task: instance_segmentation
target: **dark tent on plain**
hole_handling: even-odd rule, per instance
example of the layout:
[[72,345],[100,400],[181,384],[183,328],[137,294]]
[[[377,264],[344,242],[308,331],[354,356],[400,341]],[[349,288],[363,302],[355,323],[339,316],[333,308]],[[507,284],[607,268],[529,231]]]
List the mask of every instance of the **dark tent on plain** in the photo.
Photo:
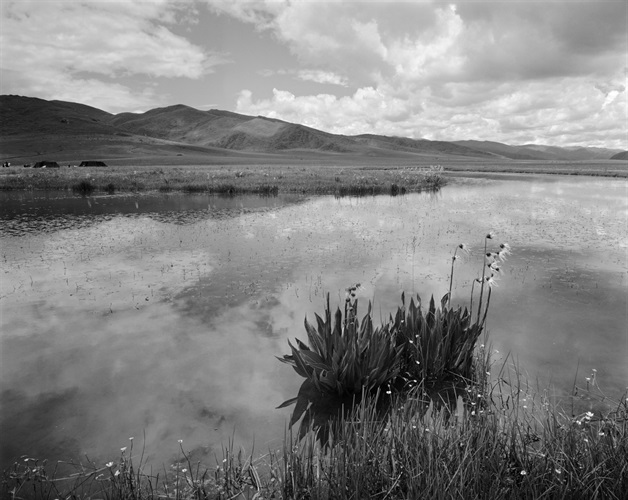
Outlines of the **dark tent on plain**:
[[105,163],[101,161],[82,161],[79,166],[80,167],[107,167],[106,163]]
[[33,168],[60,168],[59,164],[57,162],[53,161],[39,161],[33,165]]

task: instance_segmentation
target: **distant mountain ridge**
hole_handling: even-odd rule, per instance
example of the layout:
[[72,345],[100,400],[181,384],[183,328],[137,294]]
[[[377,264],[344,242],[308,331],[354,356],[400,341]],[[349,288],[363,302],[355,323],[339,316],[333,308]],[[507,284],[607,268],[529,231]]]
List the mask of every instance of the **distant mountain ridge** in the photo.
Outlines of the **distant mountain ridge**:
[[409,157],[413,156],[488,159],[543,160],[580,160],[609,159],[626,153],[619,150],[596,148],[563,148],[551,146],[527,145],[515,146],[489,141],[436,141],[367,134],[352,136],[333,134],[302,125],[260,116],[251,116],[215,109],[203,111],[182,104],[153,109],[143,113],[126,113],[113,114],[82,104],[2,94],[0,98],[0,153],[5,157],[14,154],[18,156],[41,155],[42,151],[71,151],[97,145],[113,154],[135,154],[161,148],[180,148],[181,152],[192,150],[198,153],[214,154],[221,150],[223,154],[280,154],[288,152],[311,152],[323,154]]
[[614,155],[609,159],[613,160],[628,160],[628,151],[623,151]]
[[463,145],[472,148],[493,153],[496,155],[511,159],[520,160],[546,160],[550,161],[569,160],[575,161],[584,160],[602,160],[609,159],[622,150],[590,147],[561,147],[542,145],[529,144],[523,145],[509,145],[497,142],[485,141],[465,140],[467,141],[455,141],[456,144]]

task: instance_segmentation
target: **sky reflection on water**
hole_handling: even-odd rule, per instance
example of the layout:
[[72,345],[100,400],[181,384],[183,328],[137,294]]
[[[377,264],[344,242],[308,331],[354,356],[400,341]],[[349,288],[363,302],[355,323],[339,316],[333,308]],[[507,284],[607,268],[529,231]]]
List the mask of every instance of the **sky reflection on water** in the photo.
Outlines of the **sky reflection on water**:
[[[332,305],[342,303],[345,286],[361,282],[360,301],[373,300],[375,321],[395,310],[402,292],[441,296],[447,291],[451,253],[460,241],[473,246],[473,255],[456,266],[453,302],[467,303],[471,281],[479,274],[485,232],[495,230],[497,243],[507,241],[514,248],[491,302],[488,324],[497,362],[510,352],[531,379],[554,384],[558,395],[570,389],[579,363],[582,378],[595,367],[602,387],[620,392],[628,385],[627,250],[628,246],[626,181],[558,177],[531,181],[488,181],[476,185],[448,186],[439,193],[377,198],[239,198],[223,201],[201,195],[150,198],[91,199],[91,206],[99,206],[91,218],[86,199],[68,202],[80,207],[78,227],[63,223],[52,231],[45,222],[61,212],[57,200],[45,211],[37,199],[20,199],[21,208],[8,210],[13,201],[3,198],[3,216],[14,232],[2,231],[1,342],[2,369],[1,392],[2,446],[2,467],[21,454],[44,458],[80,458],[84,453],[101,462],[114,458],[130,436],[145,437],[148,457],[155,466],[176,457],[179,438],[195,456],[211,462],[231,436],[249,450],[253,444],[261,452],[280,445],[290,408],[276,411],[275,406],[295,394],[300,382],[295,372],[275,359],[287,351],[287,338],[304,337],[303,319],[322,312],[325,294],[330,293]],[[31,214],[19,226],[19,213]]]

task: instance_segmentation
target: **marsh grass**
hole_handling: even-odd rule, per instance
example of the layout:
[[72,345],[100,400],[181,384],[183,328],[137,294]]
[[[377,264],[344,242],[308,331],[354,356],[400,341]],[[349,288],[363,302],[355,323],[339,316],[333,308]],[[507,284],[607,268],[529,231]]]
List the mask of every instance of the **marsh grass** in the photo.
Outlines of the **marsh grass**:
[[624,499],[628,486],[628,409],[627,394],[613,401],[606,397],[608,411],[592,414],[585,411],[574,416],[551,404],[543,394],[532,394],[516,368],[505,364],[494,369],[496,377],[474,400],[459,398],[453,411],[419,396],[394,400],[386,417],[382,420],[376,398],[367,395],[341,418],[330,434],[329,440],[323,447],[312,428],[302,439],[286,433],[282,450],[272,450],[257,459],[229,442],[213,467],[193,461],[179,442],[179,460],[156,472],[143,461],[143,451],[136,455],[131,447],[122,451],[118,459],[103,465],[72,465],[72,472],[59,474],[69,464],[45,464],[28,457],[4,473],[1,492],[2,498],[183,499],[347,499],[351,498],[518,499]]
[[[87,195],[91,194],[96,190],[96,186],[88,180],[82,180],[76,184],[72,185],[72,191],[83,195]],[[111,183],[110,186],[114,186]]]
[[407,192],[430,191],[437,190],[445,184],[444,172],[425,167],[359,167],[312,165],[308,167],[276,165],[225,166],[153,167],[113,167],[91,170],[86,174],[84,169],[67,168],[55,169],[4,169],[0,174],[0,190],[71,190],[83,182],[89,182],[93,187],[92,192],[137,192],[148,191],[220,194],[252,194],[273,195],[283,193],[320,194],[342,196],[362,196],[382,194],[403,194]]

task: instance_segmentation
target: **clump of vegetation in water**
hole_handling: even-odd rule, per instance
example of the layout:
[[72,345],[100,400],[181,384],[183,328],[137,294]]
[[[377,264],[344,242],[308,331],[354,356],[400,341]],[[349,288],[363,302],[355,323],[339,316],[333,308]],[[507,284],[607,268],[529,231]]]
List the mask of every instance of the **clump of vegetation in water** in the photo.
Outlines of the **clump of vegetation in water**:
[[72,190],[77,193],[85,195],[88,195],[94,192],[97,187],[88,180],[82,180],[72,186]]
[[[296,404],[289,426],[301,420],[299,436],[303,436],[311,427],[321,431],[321,436],[326,438],[329,422],[358,402],[364,394],[377,398],[383,412],[387,412],[393,397],[412,395],[450,403],[456,400],[458,394],[466,394],[471,386],[476,393],[486,381],[486,376],[477,374],[488,370],[476,370],[477,363],[484,366],[487,360],[476,357],[476,342],[483,332],[490,304],[492,286],[500,269],[498,264],[511,250],[504,242],[496,252],[487,252],[488,241],[494,238],[490,232],[484,239],[485,266],[478,281],[480,290],[477,313],[474,317],[471,307],[451,306],[451,288],[458,249],[468,253],[468,247],[461,243],[453,253],[449,292],[443,296],[438,307],[433,296],[425,309],[420,297],[412,298],[407,306],[403,293],[397,313],[379,327],[374,327],[371,315],[371,302],[362,321],[358,321],[358,300],[354,297],[359,284],[348,288],[345,304],[344,318],[339,308],[335,311],[333,324],[328,294],[324,318],[316,315],[317,329],[304,320],[309,344],[296,339],[296,347],[289,342],[291,353],[279,359],[291,365],[299,375],[305,378],[297,396],[286,401],[279,408]],[[474,289],[472,287],[470,304],[472,305]]]

